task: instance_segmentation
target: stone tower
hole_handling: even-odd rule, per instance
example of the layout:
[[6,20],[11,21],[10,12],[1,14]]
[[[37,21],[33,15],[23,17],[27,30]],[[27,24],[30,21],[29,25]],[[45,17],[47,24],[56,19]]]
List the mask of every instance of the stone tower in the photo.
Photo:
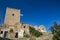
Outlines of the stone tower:
[[4,24],[10,25],[14,25],[18,23],[20,23],[20,10],[19,9],[9,8],[7,6],[6,11],[6,12]]

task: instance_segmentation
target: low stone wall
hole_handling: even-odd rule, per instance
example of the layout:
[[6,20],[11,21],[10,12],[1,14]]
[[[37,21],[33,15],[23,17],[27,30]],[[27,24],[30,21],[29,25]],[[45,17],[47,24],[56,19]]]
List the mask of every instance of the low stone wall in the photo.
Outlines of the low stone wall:
[[35,39],[37,40],[52,40],[53,36],[52,34],[48,33],[44,33],[43,36],[42,36],[38,38]]

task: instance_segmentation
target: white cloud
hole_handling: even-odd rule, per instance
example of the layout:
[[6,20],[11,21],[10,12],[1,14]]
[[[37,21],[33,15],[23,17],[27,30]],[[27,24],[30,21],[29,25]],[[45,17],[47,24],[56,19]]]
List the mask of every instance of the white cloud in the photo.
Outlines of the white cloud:
[[23,14],[19,15],[22,16],[23,16]]

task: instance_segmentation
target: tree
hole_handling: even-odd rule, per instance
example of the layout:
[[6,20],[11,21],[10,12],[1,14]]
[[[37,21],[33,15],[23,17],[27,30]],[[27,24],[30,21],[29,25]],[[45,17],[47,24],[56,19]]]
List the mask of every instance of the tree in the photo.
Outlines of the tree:
[[60,40],[60,24],[57,24],[55,21],[53,27],[52,25],[50,29],[53,35],[53,40]]
[[31,35],[34,36],[38,37],[42,35],[42,33],[37,30],[34,30],[36,29],[30,26],[29,28],[30,32]]

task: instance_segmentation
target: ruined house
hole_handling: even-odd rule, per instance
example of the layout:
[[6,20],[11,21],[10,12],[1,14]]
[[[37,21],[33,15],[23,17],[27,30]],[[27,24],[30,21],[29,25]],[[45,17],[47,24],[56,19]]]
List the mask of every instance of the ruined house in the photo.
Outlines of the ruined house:
[[46,34],[46,30],[45,26],[41,25],[39,26],[35,26],[37,25],[33,26],[28,24],[22,24],[20,21],[20,9],[11,8],[7,7],[6,10],[4,22],[2,26],[0,28],[0,37],[11,38],[11,39],[14,38],[23,38],[24,36],[24,32],[26,32],[26,34],[30,34],[29,31],[29,26],[36,28],[34,29],[37,30],[40,32],[45,32]]

